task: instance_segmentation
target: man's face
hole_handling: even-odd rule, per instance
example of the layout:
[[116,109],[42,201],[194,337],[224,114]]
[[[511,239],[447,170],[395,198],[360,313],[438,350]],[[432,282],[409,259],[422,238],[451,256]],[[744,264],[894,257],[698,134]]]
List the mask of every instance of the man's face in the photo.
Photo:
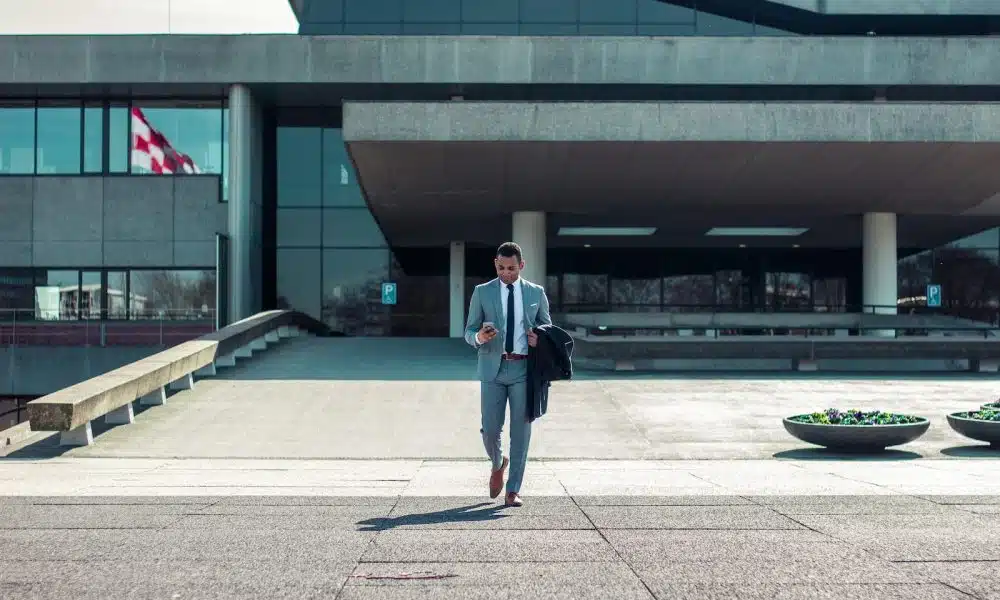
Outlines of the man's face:
[[520,272],[524,265],[523,261],[519,261],[517,257],[507,257],[499,256],[495,258],[495,264],[498,276],[503,283],[507,284],[515,282],[518,278]]

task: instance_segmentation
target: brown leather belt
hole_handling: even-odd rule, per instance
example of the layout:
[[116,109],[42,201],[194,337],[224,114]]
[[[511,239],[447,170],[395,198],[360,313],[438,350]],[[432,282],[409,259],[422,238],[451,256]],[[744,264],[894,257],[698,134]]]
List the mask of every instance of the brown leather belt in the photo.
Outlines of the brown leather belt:
[[502,354],[502,360],[518,361],[527,359],[528,355],[524,354],[506,353]]

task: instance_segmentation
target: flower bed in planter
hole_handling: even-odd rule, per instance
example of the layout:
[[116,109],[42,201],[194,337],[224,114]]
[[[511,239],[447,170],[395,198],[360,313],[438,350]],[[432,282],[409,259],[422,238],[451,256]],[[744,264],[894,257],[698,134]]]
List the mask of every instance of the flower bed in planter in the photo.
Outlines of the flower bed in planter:
[[791,434],[802,441],[838,451],[863,452],[880,451],[888,447],[908,443],[920,437],[930,427],[927,418],[879,411],[842,410],[831,408],[826,411],[788,417],[783,420],[784,427]]
[[968,438],[989,443],[992,448],[1000,448],[1000,410],[989,410],[985,410],[952,413],[947,416],[948,423],[955,431]]
[[981,405],[981,410],[985,410],[1000,411],[1000,401],[989,403]]

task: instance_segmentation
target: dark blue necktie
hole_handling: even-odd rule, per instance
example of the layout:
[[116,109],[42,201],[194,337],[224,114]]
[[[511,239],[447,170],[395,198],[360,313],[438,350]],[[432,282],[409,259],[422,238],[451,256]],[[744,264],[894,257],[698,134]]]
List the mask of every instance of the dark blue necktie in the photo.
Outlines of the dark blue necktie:
[[515,323],[514,314],[515,310],[514,306],[514,288],[513,284],[507,284],[508,293],[507,302],[506,328],[505,343],[505,352],[509,353],[513,353],[514,345],[514,331]]

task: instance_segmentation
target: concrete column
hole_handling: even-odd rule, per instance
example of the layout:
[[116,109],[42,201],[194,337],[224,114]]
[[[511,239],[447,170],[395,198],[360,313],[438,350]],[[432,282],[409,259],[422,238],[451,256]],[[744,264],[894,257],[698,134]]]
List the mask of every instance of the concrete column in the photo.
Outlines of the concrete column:
[[[896,215],[892,213],[865,213],[862,218],[862,300],[865,312],[874,312],[878,314],[896,314],[897,298],[897,250]],[[869,335],[892,337],[895,333],[890,330],[871,331]]]
[[253,284],[252,267],[252,211],[253,189],[252,157],[253,145],[253,109],[251,95],[247,85],[237,84],[231,86],[229,93],[229,131],[228,232],[230,237],[229,260],[229,323],[238,321],[252,315]]
[[450,318],[449,335],[453,338],[464,338],[465,314],[465,242],[450,242],[449,298],[449,309]]
[[513,214],[512,231],[512,240],[521,246],[525,265],[522,276],[529,281],[544,286],[546,282],[546,250],[547,246],[546,237],[546,216],[544,212],[538,211],[520,211]]

